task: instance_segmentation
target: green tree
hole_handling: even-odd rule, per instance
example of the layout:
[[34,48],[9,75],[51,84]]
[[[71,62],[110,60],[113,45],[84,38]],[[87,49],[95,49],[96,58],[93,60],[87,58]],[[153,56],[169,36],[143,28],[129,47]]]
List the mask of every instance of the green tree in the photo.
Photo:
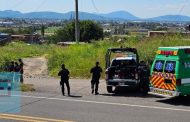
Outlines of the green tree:
[[43,24],[41,27],[41,34],[44,39],[45,30],[45,26]]
[[[89,42],[91,40],[98,40],[102,38],[103,38],[103,31],[102,27],[98,24],[94,22],[89,20],[84,20],[86,21],[81,21],[80,24],[80,41],[85,42]],[[75,39],[75,22],[71,22],[69,23],[68,23],[61,29],[57,31],[56,31],[55,35],[54,35],[49,39],[52,40],[54,41],[52,42],[61,42],[59,41],[63,42],[74,41]]]
[[15,34],[16,33],[14,29],[10,28],[9,29],[5,29],[1,30],[1,32],[11,34]]
[[20,34],[31,34],[35,31],[33,27],[27,27],[23,28],[19,27],[18,31],[15,33]]

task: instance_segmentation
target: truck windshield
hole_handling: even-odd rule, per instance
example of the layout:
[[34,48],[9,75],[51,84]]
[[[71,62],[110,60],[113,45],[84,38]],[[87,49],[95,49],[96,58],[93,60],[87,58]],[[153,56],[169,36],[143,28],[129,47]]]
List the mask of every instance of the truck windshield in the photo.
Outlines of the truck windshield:
[[163,72],[164,60],[157,60],[155,63],[154,67],[154,71],[161,72]]
[[116,66],[123,67],[132,66],[136,64],[135,60],[113,60],[111,66]]
[[166,61],[165,67],[164,71],[167,73],[175,73],[175,69],[176,63],[175,61]]

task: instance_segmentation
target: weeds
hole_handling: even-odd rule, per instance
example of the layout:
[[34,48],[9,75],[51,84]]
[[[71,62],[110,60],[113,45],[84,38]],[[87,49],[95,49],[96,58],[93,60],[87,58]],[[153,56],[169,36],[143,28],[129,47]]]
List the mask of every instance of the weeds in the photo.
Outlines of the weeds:
[[57,74],[60,69],[61,63],[65,63],[66,67],[70,70],[71,76],[71,77],[80,78],[89,78],[90,76],[90,68],[94,66],[96,61],[99,61],[101,66],[104,70],[105,72],[105,54],[107,49],[111,47],[132,47],[137,48],[140,58],[140,60],[146,61],[150,66],[155,56],[158,47],[163,46],[186,46],[190,45],[190,40],[186,39],[184,39],[180,36],[178,35],[175,36],[168,36],[147,38],[141,39],[143,38],[130,38],[128,37],[121,41],[123,42],[117,42],[110,40],[95,42],[93,42],[89,44],[77,45],[73,45],[65,47],[58,46],[54,45],[28,45],[24,43],[12,43],[0,48],[0,66],[2,67],[6,65],[8,61],[16,60],[19,58],[28,57],[32,57],[46,55],[48,59],[48,63],[49,73],[52,76],[57,76]]

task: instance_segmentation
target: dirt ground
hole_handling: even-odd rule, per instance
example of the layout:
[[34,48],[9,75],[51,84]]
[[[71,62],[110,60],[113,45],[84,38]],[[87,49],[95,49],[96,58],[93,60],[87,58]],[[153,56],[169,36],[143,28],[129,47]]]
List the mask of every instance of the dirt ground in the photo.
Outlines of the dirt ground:
[[24,84],[33,84],[34,86],[35,91],[40,92],[57,91],[58,88],[59,90],[59,79],[53,78],[48,76],[48,72],[47,59],[44,57],[36,57],[32,58],[25,58],[23,59],[24,67]]
[[24,76],[25,78],[38,77],[43,77],[48,76],[48,72],[47,59],[44,57],[38,57],[34,58],[25,58],[23,59],[24,65]]
[[[33,84],[34,86],[35,92],[42,93],[46,93],[61,94],[60,85],[60,78],[55,78],[48,76],[48,72],[47,59],[46,59],[43,57],[38,57],[34,58],[25,58],[23,59],[24,65],[24,83],[27,84]],[[90,84],[90,79],[70,79],[71,93],[73,94],[77,93],[82,90],[85,90],[83,91],[84,93],[82,94],[92,94],[90,93],[91,89]],[[105,81],[101,79],[100,84],[100,88],[105,88]],[[105,93],[105,89],[103,90]]]

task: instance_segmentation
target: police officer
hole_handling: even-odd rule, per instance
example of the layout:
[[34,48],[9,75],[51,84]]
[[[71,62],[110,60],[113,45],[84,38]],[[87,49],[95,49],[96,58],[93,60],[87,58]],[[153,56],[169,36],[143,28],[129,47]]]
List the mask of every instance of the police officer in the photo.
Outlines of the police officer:
[[16,62],[15,61],[14,72],[19,72],[20,71],[20,67],[18,63]]
[[23,83],[24,78],[23,77],[24,70],[23,66],[24,68],[24,64],[22,60],[22,59],[17,60],[19,61],[20,73],[20,82]]
[[62,69],[58,74],[58,76],[62,76],[61,77],[60,85],[62,86],[62,94],[64,97],[65,94],[64,89],[64,85],[65,83],[67,88],[68,94],[69,97],[70,95],[70,91],[69,78],[69,70],[65,68],[65,65],[63,64],[61,65]]
[[96,66],[91,69],[90,72],[91,74],[92,72],[92,77],[91,84],[92,92],[91,92],[93,95],[94,91],[94,85],[95,87],[95,95],[98,95],[99,94],[98,91],[99,80],[101,75],[102,69],[99,65],[99,62],[96,62]]
[[14,72],[14,68],[15,64],[14,61],[11,61],[9,66],[8,69],[9,72]]
[[140,91],[145,95],[148,93],[149,89],[149,81],[150,71],[148,67],[144,61],[140,61],[139,71],[140,83]]

